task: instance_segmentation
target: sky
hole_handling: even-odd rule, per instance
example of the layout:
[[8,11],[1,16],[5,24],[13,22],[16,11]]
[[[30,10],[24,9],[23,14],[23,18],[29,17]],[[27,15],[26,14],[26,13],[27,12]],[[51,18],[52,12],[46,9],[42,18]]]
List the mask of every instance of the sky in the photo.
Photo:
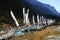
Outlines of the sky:
[[48,4],[55,7],[55,8],[60,14],[60,0],[36,0],[46,4]]

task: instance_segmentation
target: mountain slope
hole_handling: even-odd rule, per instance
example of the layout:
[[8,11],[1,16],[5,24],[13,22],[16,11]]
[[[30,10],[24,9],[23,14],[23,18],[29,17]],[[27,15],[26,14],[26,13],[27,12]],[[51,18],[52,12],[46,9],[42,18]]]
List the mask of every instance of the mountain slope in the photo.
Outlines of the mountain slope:
[[[55,8],[47,4],[42,4],[44,3],[39,2],[36,0],[0,0],[0,16],[4,16],[3,20],[0,19],[1,21],[0,22],[3,21],[3,22],[6,21],[7,19],[8,22],[9,24],[12,19],[10,14],[10,10],[12,10],[14,14],[17,19],[23,19],[23,10],[22,10],[24,6],[26,9],[30,9],[29,15],[29,19],[32,20],[31,17],[32,19],[32,15],[35,15],[35,19],[37,14],[41,16],[43,16],[47,18],[54,19],[56,19],[56,21],[60,21],[59,17],[60,19],[60,15],[55,9]],[[8,18],[9,18],[9,19],[8,20]],[[10,19],[11,19],[11,20],[10,21]],[[13,24],[13,21],[12,22]],[[5,20],[5,19],[6,19],[6,20]]]

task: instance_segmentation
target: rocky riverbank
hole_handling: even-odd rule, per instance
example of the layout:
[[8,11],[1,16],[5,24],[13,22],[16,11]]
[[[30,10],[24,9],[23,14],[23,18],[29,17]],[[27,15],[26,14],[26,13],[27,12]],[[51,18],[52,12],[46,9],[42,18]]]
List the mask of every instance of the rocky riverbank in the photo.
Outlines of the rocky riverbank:
[[[9,39],[12,40],[50,40],[46,37],[50,35],[52,36],[56,36],[60,37],[57,35],[60,35],[60,31],[52,30],[53,29],[57,27],[60,27],[60,25],[55,25],[57,26],[50,26],[45,29],[43,29],[40,31],[35,31],[29,34],[23,35],[25,36],[20,36]],[[51,30],[51,28],[52,28],[52,29]],[[52,40],[52,39],[51,38],[51,40]]]

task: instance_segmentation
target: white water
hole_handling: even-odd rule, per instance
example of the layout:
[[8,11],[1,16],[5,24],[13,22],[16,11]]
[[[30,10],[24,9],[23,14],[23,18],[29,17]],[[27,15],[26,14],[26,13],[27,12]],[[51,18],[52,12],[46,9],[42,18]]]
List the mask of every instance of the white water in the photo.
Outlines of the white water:
[[23,23],[25,24],[26,19],[25,21],[26,18],[25,17],[25,8],[23,8]]
[[49,19],[48,21],[47,19],[48,25],[49,25],[55,22],[55,20],[53,20]]
[[12,11],[10,11],[12,17],[15,22],[16,26],[19,26],[19,24]]
[[40,18],[40,25],[42,25],[41,15]]
[[42,18],[42,23],[44,21],[44,17],[42,15],[41,20]]
[[44,24],[47,25],[46,23],[47,23],[45,18],[44,20]]
[[37,15],[37,21],[39,27],[39,15]]
[[28,16],[29,12],[29,9],[27,9],[27,13],[25,13],[25,8],[23,8],[23,19],[24,19],[23,23],[27,25],[29,25],[30,24]]
[[33,18],[33,24],[35,25],[34,15]]

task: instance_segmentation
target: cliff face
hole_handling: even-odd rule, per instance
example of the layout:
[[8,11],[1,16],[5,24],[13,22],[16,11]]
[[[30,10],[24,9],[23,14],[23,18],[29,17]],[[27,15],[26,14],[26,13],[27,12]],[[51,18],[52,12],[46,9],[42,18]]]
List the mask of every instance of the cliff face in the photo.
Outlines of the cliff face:
[[[20,20],[20,19],[24,19],[22,18],[23,16],[22,10],[24,6],[27,10],[29,7],[30,11],[29,14],[30,12],[29,17],[31,21],[33,19],[31,19],[33,14],[34,15],[36,16],[37,14],[41,16],[43,16],[47,18],[56,19],[56,21],[59,21],[60,19],[59,20],[60,16],[60,15],[55,9],[55,8],[47,4],[42,4],[44,3],[39,2],[36,0],[0,0],[0,16],[2,16],[4,17],[2,21],[2,17],[1,17],[0,18],[1,18],[0,21],[1,22],[5,22],[5,20],[9,21],[6,23],[10,23],[10,21],[13,23],[15,22],[11,21],[12,20],[14,19],[11,18],[10,11],[11,9],[15,15],[16,18]],[[9,18],[9,19],[8,20],[8,18]]]

